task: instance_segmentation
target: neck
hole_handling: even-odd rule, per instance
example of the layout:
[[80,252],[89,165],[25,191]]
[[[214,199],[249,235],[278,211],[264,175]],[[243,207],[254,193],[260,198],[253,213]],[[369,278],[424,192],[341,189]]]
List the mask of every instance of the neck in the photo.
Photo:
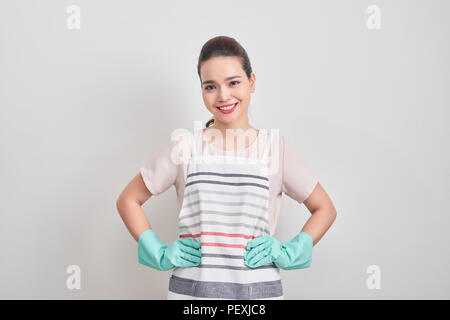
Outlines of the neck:
[[[258,129],[252,127],[247,121],[244,123],[239,123],[235,122],[231,124],[226,124],[218,122],[215,120],[214,124],[208,128],[203,130],[215,129],[219,130],[221,134],[220,137],[209,137],[216,146],[223,149],[234,149],[237,145],[237,136],[243,135],[249,139],[244,138],[245,140],[245,147],[248,147],[254,140],[257,136],[259,131]],[[229,133],[230,136],[227,137],[227,130],[232,130]],[[242,146],[239,148],[238,149],[242,148]]]
[[213,128],[221,131],[223,137],[226,137],[226,130],[243,130],[245,131],[249,129],[255,129],[249,124],[248,119],[244,118],[245,119],[233,121],[232,123],[224,123],[216,120],[215,118],[213,125],[209,127]]

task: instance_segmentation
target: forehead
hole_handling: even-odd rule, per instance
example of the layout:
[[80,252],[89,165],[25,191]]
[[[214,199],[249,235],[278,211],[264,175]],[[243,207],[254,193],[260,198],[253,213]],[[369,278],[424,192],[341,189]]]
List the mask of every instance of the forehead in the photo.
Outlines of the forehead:
[[228,77],[235,75],[240,75],[241,77],[244,73],[244,70],[242,69],[241,60],[237,57],[214,57],[202,63],[200,73],[202,81],[218,81],[216,82],[224,81]]

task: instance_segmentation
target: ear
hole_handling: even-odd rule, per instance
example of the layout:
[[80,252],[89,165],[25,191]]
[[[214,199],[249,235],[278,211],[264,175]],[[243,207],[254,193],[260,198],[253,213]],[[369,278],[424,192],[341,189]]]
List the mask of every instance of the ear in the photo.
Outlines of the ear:
[[255,82],[256,78],[254,73],[252,71],[251,75],[251,79],[249,79],[250,83],[250,92],[253,93],[255,92]]

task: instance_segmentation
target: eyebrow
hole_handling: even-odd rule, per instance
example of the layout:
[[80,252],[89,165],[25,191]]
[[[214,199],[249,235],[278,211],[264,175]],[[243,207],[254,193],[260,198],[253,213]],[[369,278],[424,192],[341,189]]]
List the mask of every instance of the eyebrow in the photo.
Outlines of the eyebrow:
[[[213,80],[206,80],[202,82],[202,85],[209,83],[215,83],[215,81]],[[240,78],[240,76],[236,75],[228,77],[224,80],[230,80],[234,78]]]

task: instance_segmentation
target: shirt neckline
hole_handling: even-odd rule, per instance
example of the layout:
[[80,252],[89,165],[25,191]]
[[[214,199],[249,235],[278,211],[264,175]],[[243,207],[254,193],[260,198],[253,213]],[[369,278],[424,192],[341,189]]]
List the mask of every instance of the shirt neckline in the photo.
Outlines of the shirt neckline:
[[201,130],[201,140],[206,142],[206,144],[210,146],[213,149],[220,152],[227,153],[235,153],[246,152],[246,151],[251,149],[255,147],[254,146],[258,144],[258,142],[261,138],[262,133],[262,129],[258,129],[258,133],[256,138],[254,140],[248,147],[240,149],[234,150],[225,150],[221,148],[216,147],[213,143],[209,142],[207,139],[203,139],[204,135],[204,132],[207,128]]

